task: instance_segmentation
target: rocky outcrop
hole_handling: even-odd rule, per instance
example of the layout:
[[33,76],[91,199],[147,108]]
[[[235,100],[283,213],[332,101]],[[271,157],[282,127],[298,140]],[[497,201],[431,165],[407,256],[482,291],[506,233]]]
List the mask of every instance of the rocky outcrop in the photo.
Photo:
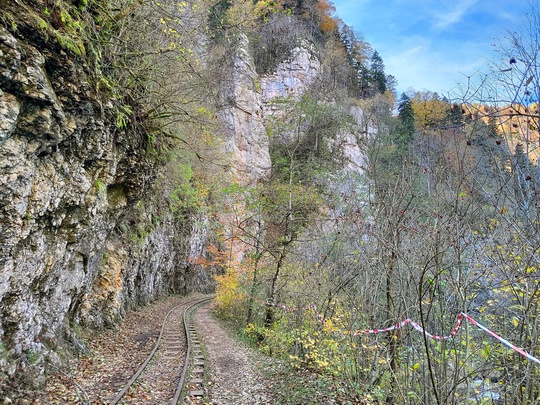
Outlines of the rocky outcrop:
[[319,60],[315,55],[312,45],[305,40],[302,45],[293,49],[291,53],[291,58],[279,64],[275,71],[260,78],[263,104],[263,108],[265,117],[273,115],[275,111],[279,111],[279,103],[287,99],[297,100],[309,87],[317,77],[321,70],[321,64]]
[[[282,117],[283,103],[298,101],[301,97],[317,79],[321,73],[322,67],[319,59],[316,55],[312,45],[305,40],[301,46],[294,48],[289,59],[281,62],[273,72],[260,78],[263,115],[263,121],[265,122],[272,117],[288,118]],[[342,130],[335,141],[339,144],[345,162],[343,170],[353,172],[364,172],[366,157],[360,146],[358,134]],[[358,123],[358,129],[368,125],[361,110],[353,107],[350,112],[351,117]]]
[[39,367],[44,354],[54,359],[54,350],[66,339],[77,346],[76,324],[103,327],[115,323],[127,308],[153,299],[166,292],[184,292],[190,276],[185,271],[190,225],[167,210],[167,190],[156,183],[157,161],[148,151],[146,135],[130,126],[121,130],[116,125],[114,104],[96,92],[96,79],[86,66],[84,60],[48,43],[35,32],[28,38],[21,29],[16,36],[0,26],[0,340],[0,373],[11,375],[32,365]]
[[258,76],[255,70],[252,57],[249,53],[249,45],[247,37],[243,34],[238,34],[232,53],[232,60],[229,72],[220,89],[220,103],[219,108],[223,134],[227,150],[231,157],[233,179],[246,186],[252,185],[267,178],[270,174],[271,165],[269,151],[269,142],[263,122],[263,113],[261,97],[258,87]]

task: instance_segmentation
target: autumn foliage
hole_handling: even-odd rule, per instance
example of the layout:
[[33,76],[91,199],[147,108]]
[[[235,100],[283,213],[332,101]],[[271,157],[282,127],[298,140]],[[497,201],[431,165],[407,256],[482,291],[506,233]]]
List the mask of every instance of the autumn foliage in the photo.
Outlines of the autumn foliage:
[[331,1],[327,0],[319,0],[316,6],[316,9],[319,16],[320,20],[319,24],[321,29],[324,33],[331,32],[335,30],[337,26],[337,22],[333,15],[336,10],[334,5]]

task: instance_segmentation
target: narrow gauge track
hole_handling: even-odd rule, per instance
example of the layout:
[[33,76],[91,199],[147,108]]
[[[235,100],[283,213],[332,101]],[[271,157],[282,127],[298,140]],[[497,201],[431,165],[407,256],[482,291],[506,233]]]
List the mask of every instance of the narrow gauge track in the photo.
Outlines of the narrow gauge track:
[[133,404],[146,404],[150,403],[161,404],[169,403],[176,405],[183,389],[188,367],[194,330],[188,319],[188,313],[193,311],[199,306],[214,298],[198,298],[183,303],[173,308],[165,315],[160,333],[153,350],[125,385],[123,389],[112,399],[109,405],[113,405],[126,403]]

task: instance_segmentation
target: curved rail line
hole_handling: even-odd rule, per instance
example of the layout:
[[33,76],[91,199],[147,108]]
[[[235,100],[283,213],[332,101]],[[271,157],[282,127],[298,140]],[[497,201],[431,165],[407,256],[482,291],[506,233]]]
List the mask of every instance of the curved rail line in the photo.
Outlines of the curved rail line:
[[209,301],[214,298],[206,298],[192,305],[185,309],[183,317],[186,337],[186,354],[184,363],[180,379],[178,383],[177,389],[174,397],[172,401],[172,405],[177,405],[180,396],[185,384],[185,379],[189,365],[189,360],[192,349],[192,344],[193,338],[192,333],[196,334],[193,324],[187,321],[188,317],[187,314],[192,308],[194,312],[197,307]]
[[188,311],[213,299],[213,297],[200,299],[196,299],[188,301],[176,306],[169,311],[164,318],[160,333],[153,349],[146,359],[128,381],[124,387],[111,401],[108,405],[114,405],[118,404],[144,371],[155,355],[161,345],[165,329],[170,315],[179,308],[187,305],[183,313],[184,332],[186,336],[186,352],[182,369],[182,373],[175,392],[175,395],[172,401],[172,405],[176,405],[178,403],[179,397],[183,389],[188,366],[191,347],[191,340],[186,317]]

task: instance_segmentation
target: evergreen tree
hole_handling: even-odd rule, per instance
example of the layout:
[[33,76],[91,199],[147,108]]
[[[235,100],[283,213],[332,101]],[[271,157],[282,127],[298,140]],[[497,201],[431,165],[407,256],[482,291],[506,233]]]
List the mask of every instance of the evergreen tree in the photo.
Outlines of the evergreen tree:
[[396,88],[398,84],[397,79],[392,75],[387,75],[386,80],[386,90],[391,92],[395,94]]
[[[352,80],[352,86],[359,97],[366,98],[370,98],[378,94],[384,93],[392,86],[389,86],[389,79],[394,83],[395,78],[386,76],[384,63],[381,56],[377,51],[373,51],[370,45],[363,41],[360,35],[354,32],[352,28],[344,24],[340,26],[340,37],[347,54],[347,59],[354,73]],[[371,53],[371,57],[367,56]]]
[[370,84],[369,71],[364,64],[367,62],[367,54],[371,52],[371,46],[365,42],[360,34],[356,33],[351,27],[343,23],[340,27],[340,38],[346,51],[348,64],[350,65],[352,74],[350,80],[350,95],[354,97],[363,98],[369,97],[369,82]]
[[359,63],[357,67],[357,82],[360,92],[361,98],[368,98],[373,96],[371,89],[371,83],[369,71],[364,65]]
[[376,91],[377,92],[383,94],[387,89],[386,76],[385,71],[385,67],[382,59],[380,55],[377,51],[374,51],[370,61],[370,68],[369,70],[370,80]]
[[395,139],[399,147],[404,147],[409,144],[412,140],[414,136],[415,131],[414,118],[414,112],[411,99],[404,93],[402,93],[399,103],[398,108],[398,122],[396,130]]
[[463,107],[455,103],[453,104],[448,104],[448,108],[447,112],[446,121],[447,125],[451,127],[459,127],[463,126],[464,122],[463,115]]

